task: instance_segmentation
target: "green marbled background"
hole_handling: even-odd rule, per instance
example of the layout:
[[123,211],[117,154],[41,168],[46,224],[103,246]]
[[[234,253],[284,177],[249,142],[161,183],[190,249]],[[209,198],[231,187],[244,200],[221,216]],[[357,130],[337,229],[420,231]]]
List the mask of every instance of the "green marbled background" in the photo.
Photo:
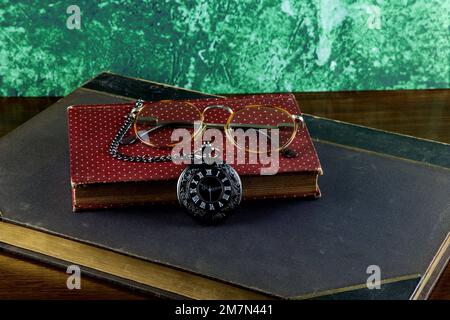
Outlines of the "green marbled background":
[[[449,87],[450,77],[449,15],[450,0],[369,0],[363,1],[341,0],[317,0],[305,1],[283,0],[240,1],[218,0],[129,1],[123,0],[95,1],[17,1],[0,0],[0,95],[15,96],[64,95],[102,70],[106,70],[213,93],[293,91],[437,88]],[[78,5],[82,11],[81,30],[70,30],[66,27],[67,7],[72,4]],[[381,13],[378,20],[376,10]]]

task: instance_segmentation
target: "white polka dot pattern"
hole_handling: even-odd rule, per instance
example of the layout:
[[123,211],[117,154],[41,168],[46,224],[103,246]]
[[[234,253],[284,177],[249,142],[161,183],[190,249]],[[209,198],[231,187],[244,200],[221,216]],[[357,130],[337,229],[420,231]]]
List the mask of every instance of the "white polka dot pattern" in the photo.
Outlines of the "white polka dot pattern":
[[[108,151],[111,141],[124,121],[124,117],[128,114],[133,106],[132,104],[118,104],[114,105],[107,105],[73,106],[68,109],[71,179],[73,184],[121,182],[159,180],[176,180],[184,167],[171,162],[159,163],[134,163],[117,160],[110,156]],[[273,105],[284,109],[293,114],[299,114],[299,109],[294,96],[290,94],[268,94],[222,99],[217,98],[211,99],[188,100],[202,110],[209,105],[217,104],[226,105],[236,110],[246,105]],[[280,166],[279,173],[306,171],[321,172],[321,166],[308,132],[306,128],[300,128],[290,147],[299,154],[294,158],[287,158],[280,156]],[[166,155],[170,153],[171,149],[163,149],[153,148],[141,143],[121,147],[121,152],[130,155]],[[240,175],[259,175],[262,166],[258,164],[235,164],[234,167]],[[218,118],[213,120],[223,121],[223,113]]]

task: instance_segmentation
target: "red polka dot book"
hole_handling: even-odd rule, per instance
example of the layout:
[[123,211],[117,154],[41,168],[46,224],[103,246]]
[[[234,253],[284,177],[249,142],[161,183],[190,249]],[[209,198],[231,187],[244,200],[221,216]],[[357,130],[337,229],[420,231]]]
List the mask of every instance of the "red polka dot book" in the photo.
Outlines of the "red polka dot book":
[[[73,210],[94,209],[142,205],[156,203],[177,202],[176,194],[177,180],[186,165],[172,162],[150,163],[120,161],[109,154],[111,142],[124,122],[125,117],[133,107],[133,102],[122,104],[83,105],[70,106],[67,111],[68,119],[70,154],[70,167],[72,190]],[[294,156],[288,157],[281,152],[264,160],[259,159],[260,155],[245,152],[244,160],[238,161],[236,148],[232,159],[225,157],[225,161],[232,164],[241,177],[244,200],[305,197],[314,198],[321,197],[317,179],[322,172],[321,165],[312,141],[306,127],[299,126],[296,134],[288,148]],[[286,111],[292,115],[301,115],[300,109],[293,94],[265,94],[228,98],[215,98],[166,101],[171,110],[180,106],[180,115],[185,104],[194,105],[200,112],[209,106],[218,105],[229,107],[235,112],[247,106],[263,105],[276,107]],[[136,156],[142,155],[157,156],[170,154],[171,149],[150,146],[140,142],[121,146],[120,151],[125,154]],[[207,115],[209,122],[225,124],[229,115],[216,110],[210,110]],[[240,122],[249,121],[253,115],[249,112],[245,117],[241,117]],[[223,149],[230,148],[223,136]],[[158,102],[148,101],[144,103],[150,107]],[[223,154],[228,156],[227,150],[223,150]],[[129,135],[135,134],[131,128]]]

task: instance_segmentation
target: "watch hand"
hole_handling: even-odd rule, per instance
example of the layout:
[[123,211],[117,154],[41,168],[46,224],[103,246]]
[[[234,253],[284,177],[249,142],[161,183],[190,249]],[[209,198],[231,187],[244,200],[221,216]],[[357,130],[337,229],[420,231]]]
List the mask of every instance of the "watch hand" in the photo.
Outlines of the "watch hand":
[[208,188],[209,194],[209,202],[213,201],[212,200],[212,194],[211,187]]

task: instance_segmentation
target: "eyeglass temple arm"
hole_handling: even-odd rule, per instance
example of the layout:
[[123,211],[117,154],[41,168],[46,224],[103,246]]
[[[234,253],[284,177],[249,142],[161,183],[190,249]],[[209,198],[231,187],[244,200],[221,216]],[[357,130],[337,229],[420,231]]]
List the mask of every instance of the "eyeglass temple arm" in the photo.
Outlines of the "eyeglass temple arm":
[[[135,143],[138,139],[139,138],[135,135],[132,135],[125,137],[121,140],[118,142],[122,145],[127,145]],[[152,132],[157,130],[165,126],[166,125],[158,125],[148,130],[140,132],[141,135],[147,135]]]
[[[144,117],[139,119],[136,121],[140,124],[144,123],[148,125],[154,125],[154,127],[140,133],[142,135],[146,135],[161,128],[169,126],[188,127],[192,127],[193,123],[188,121],[158,121],[158,119],[153,117]],[[268,125],[242,124],[236,123],[232,123],[229,127],[236,128],[266,129],[292,128],[294,124],[288,123],[280,123],[274,126]],[[134,144],[137,140],[136,136],[132,135],[124,138],[119,142],[123,145]],[[292,116],[296,122],[300,122],[302,127],[305,127],[304,121],[302,116],[294,115]],[[205,126],[211,128],[223,128],[223,124],[209,123],[205,123]]]
[[[154,125],[163,126],[185,126],[192,127],[193,122],[187,121],[158,121],[158,119],[153,117],[142,117],[136,120],[138,124]],[[265,125],[249,124],[231,123],[229,127],[238,128],[242,128],[265,129],[273,129],[291,127],[295,126],[291,123],[280,123],[276,125]],[[223,128],[224,124],[209,123],[205,123],[204,126],[212,128]],[[302,127],[304,127],[304,121],[302,116],[294,115],[292,116],[295,122],[300,122]]]

